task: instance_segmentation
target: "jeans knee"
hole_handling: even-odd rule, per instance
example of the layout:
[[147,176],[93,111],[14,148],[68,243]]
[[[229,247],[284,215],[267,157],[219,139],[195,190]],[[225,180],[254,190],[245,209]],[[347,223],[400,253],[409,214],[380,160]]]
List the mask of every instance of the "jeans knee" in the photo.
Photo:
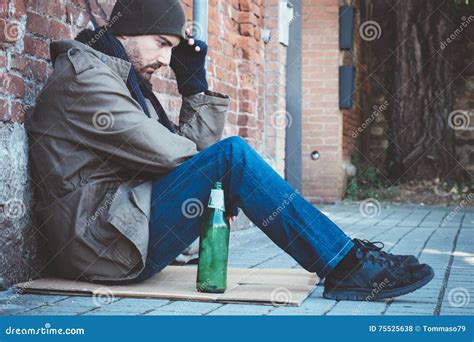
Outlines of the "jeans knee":
[[235,149],[239,149],[246,148],[250,146],[242,137],[238,136],[231,136],[219,141],[223,144],[234,150]]

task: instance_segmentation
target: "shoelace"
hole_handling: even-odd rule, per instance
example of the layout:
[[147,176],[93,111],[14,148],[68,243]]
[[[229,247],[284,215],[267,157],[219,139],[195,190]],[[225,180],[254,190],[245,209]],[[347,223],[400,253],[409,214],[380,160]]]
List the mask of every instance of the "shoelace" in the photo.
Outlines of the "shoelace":
[[[391,253],[389,253],[382,250],[384,247],[384,243],[380,241],[370,242],[372,241],[366,240],[367,239],[361,240],[357,239],[361,244],[370,250],[377,251],[383,256],[386,257],[391,257],[394,255]],[[379,244],[379,246],[376,245]]]
[[[356,239],[361,245],[361,247],[357,249],[356,256],[360,259],[364,259],[369,251],[376,251],[380,253],[381,257],[378,257],[372,254],[368,255],[367,259],[374,264],[378,263],[382,266],[386,265],[389,266],[393,266],[393,261],[387,258],[383,257],[384,256],[389,254],[380,250],[384,247],[379,247],[374,244],[379,242],[373,243],[367,240],[362,240]],[[384,244],[380,242],[382,245]]]

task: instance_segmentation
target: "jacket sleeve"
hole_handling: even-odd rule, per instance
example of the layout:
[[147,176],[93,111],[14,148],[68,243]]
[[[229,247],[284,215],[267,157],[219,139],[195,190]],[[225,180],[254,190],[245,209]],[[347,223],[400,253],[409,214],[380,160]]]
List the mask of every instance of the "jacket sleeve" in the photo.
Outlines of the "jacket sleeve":
[[207,92],[189,96],[183,98],[182,106],[180,111],[178,133],[179,134],[191,140],[197,145],[197,149],[200,151],[221,139],[227,117],[227,113],[230,101],[229,97],[216,92],[206,91]]
[[84,145],[103,156],[105,160],[113,160],[129,169],[154,174],[161,174],[173,169],[194,155],[198,153],[196,144],[184,136],[172,133],[155,119],[148,118],[139,105],[131,96],[126,86],[120,77],[106,68],[91,68],[76,75],[69,87],[69,95],[66,106],[65,121],[72,129],[77,142]]

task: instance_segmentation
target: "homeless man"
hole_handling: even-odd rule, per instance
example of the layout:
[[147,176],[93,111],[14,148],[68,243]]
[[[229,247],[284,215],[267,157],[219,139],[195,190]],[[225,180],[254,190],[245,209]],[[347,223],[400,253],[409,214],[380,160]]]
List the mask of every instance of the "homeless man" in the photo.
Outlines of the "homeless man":
[[[106,25],[95,30],[82,30],[74,40],[53,41],[49,46],[54,70],[38,98],[36,106],[27,123],[30,139],[30,152],[36,200],[35,213],[46,236],[58,275],[65,278],[112,284],[140,282],[154,275],[168,265],[198,237],[203,215],[186,215],[182,206],[192,200],[207,203],[213,182],[222,181],[225,197],[226,216],[232,220],[240,209],[276,244],[307,270],[325,278],[324,297],[341,300],[363,300],[373,292],[374,283],[389,283],[375,295],[379,298],[388,298],[409,293],[427,284],[434,276],[431,266],[421,263],[413,256],[394,255],[383,251],[382,247],[366,240],[352,239],[279,176],[246,141],[236,135],[221,140],[230,100],[228,96],[212,91],[206,80],[205,60],[208,48],[204,42],[190,38],[187,33],[185,12],[179,0],[118,0]],[[158,69],[168,67],[174,72],[182,99],[178,126],[170,120],[152,90],[150,79]],[[266,221],[291,193],[292,199],[279,214]]]

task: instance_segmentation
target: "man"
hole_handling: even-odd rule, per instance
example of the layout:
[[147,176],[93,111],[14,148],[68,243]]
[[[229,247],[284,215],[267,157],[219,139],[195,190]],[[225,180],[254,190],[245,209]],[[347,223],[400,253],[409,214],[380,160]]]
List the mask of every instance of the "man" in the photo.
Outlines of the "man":
[[[225,194],[226,217],[236,217],[239,208],[278,245],[309,271],[326,278],[324,296],[333,299],[363,300],[369,296],[374,299],[398,296],[418,289],[433,278],[433,270],[412,256],[396,256],[385,252],[371,242],[351,239],[288,184],[241,137],[230,137],[220,141],[230,100],[227,96],[208,90],[205,67],[206,43],[186,38],[184,28],[187,19],[179,0],[119,0],[114,8],[108,25],[95,31],[85,30],[75,40],[55,41],[50,48],[54,71],[39,96],[35,110],[28,122],[33,177],[36,187],[36,213],[48,240],[59,275],[66,278],[105,283],[130,283],[143,281],[163,269],[198,237],[203,207],[208,200],[212,182],[221,180]],[[182,101],[178,127],[169,120],[148,82],[157,69],[170,66],[174,71]],[[382,283],[381,289],[374,291],[374,286]]]

